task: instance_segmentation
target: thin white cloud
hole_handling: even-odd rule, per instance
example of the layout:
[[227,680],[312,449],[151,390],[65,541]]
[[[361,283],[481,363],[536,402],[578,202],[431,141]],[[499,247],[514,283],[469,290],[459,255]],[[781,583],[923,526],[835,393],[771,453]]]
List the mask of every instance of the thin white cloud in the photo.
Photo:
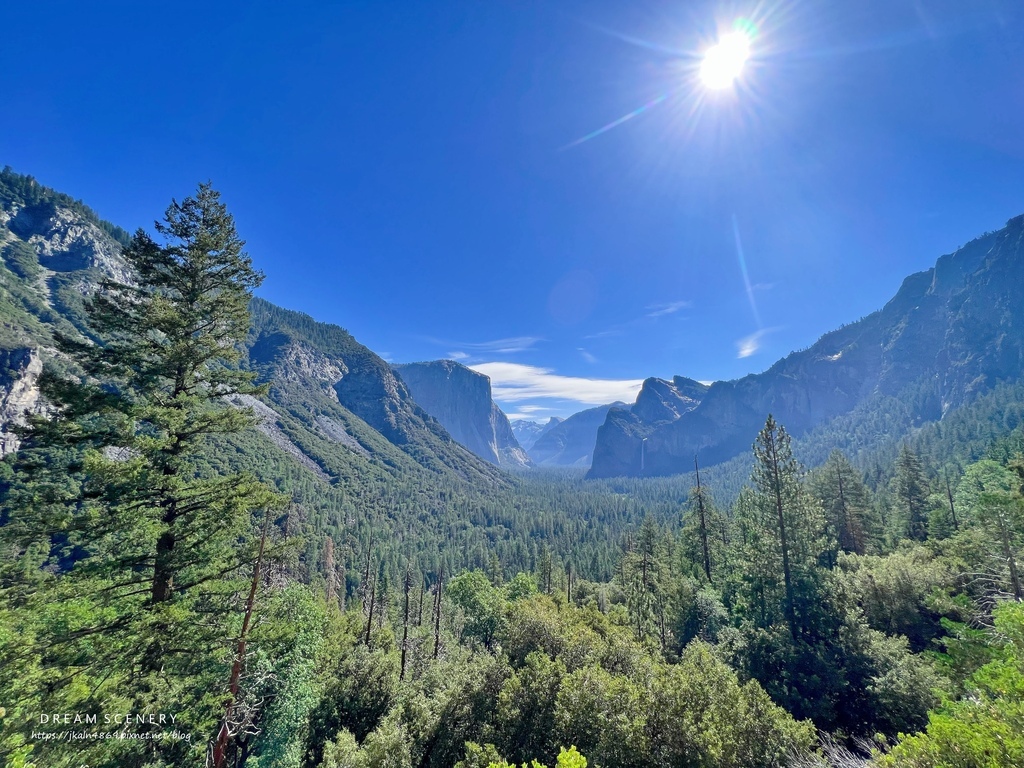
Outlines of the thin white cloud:
[[647,307],[648,311],[646,317],[651,318],[655,318],[673,314],[681,310],[692,306],[692,302],[683,300],[674,302],[651,305]]
[[638,326],[647,325],[652,320],[678,313],[680,310],[693,308],[693,302],[688,300],[680,300],[666,303],[659,303],[648,305],[644,314],[628,321],[614,325],[602,331],[586,335],[582,338],[588,340],[599,339],[624,335],[629,330]]
[[584,360],[589,363],[593,364],[598,362],[598,360],[592,353],[581,347],[577,348]]
[[555,373],[550,369],[508,362],[492,362],[470,366],[474,370],[491,378],[492,392],[495,401],[518,402],[540,398],[555,398],[593,405],[598,405],[618,401],[633,402],[644,380],[613,380],[563,376]]
[[524,404],[519,407],[519,410],[523,412],[532,413],[543,411],[550,411],[555,409],[548,407],[544,406]]
[[737,358],[741,359],[749,357],[758,352],[761,346],[762,339],[767,335],[780,329],[778,327],[760,329],[751,335],[742,338],[736,341],[737,353]]
[[460,351],[452,351],[448,353],[448,358],[455,361],[467,359],[470,355],[468,353]]
[[479,342],[456,341],[440,339],[432,337],[423,337],[427,342],[451,349],[468,350],[467,357],[472,353],[505,354],[511,354],[530,350],[538,343],[544,340],[540,337],[530,336],[518,336]]
[[556,409],[544,406],[525,404],[520,404],[516,412],[505,414],[511,420],[532,420],[539,417],[543,419],[543,412],[548,412],[555,411]]
[[623,335],[624,331],[623,327],[617,326],[595,333],[586,335],[582,338],[589,340],[612,337]]

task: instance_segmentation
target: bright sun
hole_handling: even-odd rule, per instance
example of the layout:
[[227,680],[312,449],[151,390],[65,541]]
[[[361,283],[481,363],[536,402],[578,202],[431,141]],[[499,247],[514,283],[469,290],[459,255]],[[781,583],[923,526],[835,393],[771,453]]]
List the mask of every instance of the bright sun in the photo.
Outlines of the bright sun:
[[705,87],[715,90],[723,89],[731,86],[740,75],[750,54],[750,38],[746,32],[737,30],[722,36],[716,44],[706,51],[700,69],[700,77]]

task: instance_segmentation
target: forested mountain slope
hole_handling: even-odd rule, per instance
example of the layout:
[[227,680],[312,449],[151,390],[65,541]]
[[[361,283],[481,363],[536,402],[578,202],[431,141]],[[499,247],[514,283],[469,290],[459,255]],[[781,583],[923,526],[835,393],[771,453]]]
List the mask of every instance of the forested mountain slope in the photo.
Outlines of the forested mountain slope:
[[[1002,230],[984,235],[938,260],[933,268],[908,277],[894,298],[879,311],[826,335],[808,349],[788,355],[763,373],[712,384],[693,407],[678,414],[648,414],[641,408],[612,411],[599,432],[590,476],[663,475],[687,471],[698,453],[706,466],[723,462],[747,449],[766,413],[772,412],[798,437],[830,420],[858,410],[869,415],[876,406],[884,409],[886,398],[912,399],[914,424],[937,420],[1001,382],[1018,380],[1024,370],[1024,218],[1012,218]],[[641,472],[641,444],[645,461]]]
[[[415,556],[428,570],[484,567],[495,554],[507,568],[533,568],[544,545],[563,557],[571,552],[598,573],[610,574],[620,533],[650,509],[634,499],[605,498],[605,488],[563,487],[546,479],[534,485],[510,476],[469,452],[415,402],[399,374],[342,328],[254,297],[250,305],[252,326],[244,345],[242,365],[255,371],[269,389],[265,398],[235,397],[235,405],[256,409],[257,429],[215,439],[207,453],[208,466],[217,471],[245,469],[292,497],[285,521],[291,533],[305,536],[300,566],[314,577],[322,571],[326,538],[338,541],[338,561],[354,581],[366,549],[378,550],[390,573],[399,573],[404,557]],[[54,349],[54,334],[89,334],[82,301],[106,277],[123,278],[121,251],[130,238],[122,229],[103,221],[85,205],[6,168],[0,179],[0,452],[14,452],[19,442],[8,426],[23,420],[24,412],[41,410],[36,381],[44,363],[64,371],[71,364]],[[673,505],[656,507],[659,517],[670,515]]]

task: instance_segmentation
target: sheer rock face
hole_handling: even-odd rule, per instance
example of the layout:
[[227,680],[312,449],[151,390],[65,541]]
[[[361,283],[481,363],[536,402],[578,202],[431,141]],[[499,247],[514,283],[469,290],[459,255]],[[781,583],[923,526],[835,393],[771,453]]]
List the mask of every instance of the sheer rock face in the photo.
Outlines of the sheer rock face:
[[[765,372],[734,381],[716,382],[702,392],[668,382],[648,379],[631,411],[612,411],[598,433],[591,477],[666,475],[688,471],[698,453],[703,464],[719,463],[747,450],[769,412],[795,437],[880,395],[898,396],[917,384],[935,393],[923,398],[914,417],[922,421],[938,419],[999,382],[1018,379],[1024,374],[1024,216],[1012,219],[1003,230],[986,235],[939,259],[934,268],[909,276],[894,297],[881,310],[826,335],[808,349],[788,355]],[[680,391],[690,402],[675,396]]]
[[628,407],[625,403],[618,402],[581,411],[571,416],[551,427],[537,440],[530,450],[530,455],[538,465],[573,467],[589,467],[593,459],[598,430],[612,411]]
[[37,350],[33,348],[17,348],[15,349],[0,350],[0,456],[16,451],[19,445],[18,437],[9,430],[13,424],[26,424],[25,414],[43,412],[37,382],[42,370],[42,361]]
[[644,383],[631,410],[641,421],[652,424],[667,421],[673,421],[697,407],[708,390],[708,385],[676,375],[671,382],[656,378],[648,378]]
[[453,361],[438,361],[404,364],[392,366],[411,393],[414,400],[441,424],[455,440],[478,456],[496,465],[511,468],[523,468],[531,466],[532,462],[517,440],[506,416],[493,401],[489,378]]

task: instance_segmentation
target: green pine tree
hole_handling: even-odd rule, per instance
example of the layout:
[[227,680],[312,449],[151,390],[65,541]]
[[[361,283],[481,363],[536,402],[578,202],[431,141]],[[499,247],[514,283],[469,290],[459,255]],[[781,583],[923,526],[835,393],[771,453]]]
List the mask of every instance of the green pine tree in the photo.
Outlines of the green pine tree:
[[813,472],[811,485],[825,512],[829,530],[840,550],[850,553],[862,554],[875,549],[881,533],[880,524],[874,517],[870,494],[860,475],[841,451],[833,450],[825,464]]
[[[262,391],[238,365],[249,326],[248,301],[263,277],[254,270],[218,193],[204,183],[193,197],[172,204],[156,227],[160,244],[140,229],[124,252],[128,280],[106,279],[86,303],[92,340],[59,337],[60,350],[75,364],[79,375],[68,378],[48,369],[40,379],[40,391],[53,410],[30,421],[3,503],[3,542],[15,550],[24,579],[4,572],[3,589],[20,591],[29,621],[25,636],[49,685],[42,687],[46,712],[50,706],[172,708],[185,714],[182,726],[210,738],[223,712],[231,665],[232,637],[240,624],[239,598],[247,589],[247,572],[258,544],[252,513],[278,507],[283,499],[250,475],[212,472],[204,458],[212,437],[240,432],[254,424],[252,411],[237,406]],[[168,741],[95,745],[97,750],[128,750],[115,759],[128,766],[144,752],[154,764],[188,761],[187,751],[203,749],[203,738],[192,744]]]
[[897,458],[893,483],[894,519],[899,526],[898,535],[917,541],[925,541],[928,530],[928,485],[920,457],[904,443]]
[[812,600],[819,564],[830,547],[826,538],[825,517],[820,504],[805,488],[802,469],[793,456],[788,433],[770,414],[754,445],[755,464],[752,475],[753,493],[749,495],[743,508],[749,579],[755,593],[750,596],[764,601],[765,618],[771,619],[771,605],[780,603],[783,617],[794,642],[806,628],[805,606]]

